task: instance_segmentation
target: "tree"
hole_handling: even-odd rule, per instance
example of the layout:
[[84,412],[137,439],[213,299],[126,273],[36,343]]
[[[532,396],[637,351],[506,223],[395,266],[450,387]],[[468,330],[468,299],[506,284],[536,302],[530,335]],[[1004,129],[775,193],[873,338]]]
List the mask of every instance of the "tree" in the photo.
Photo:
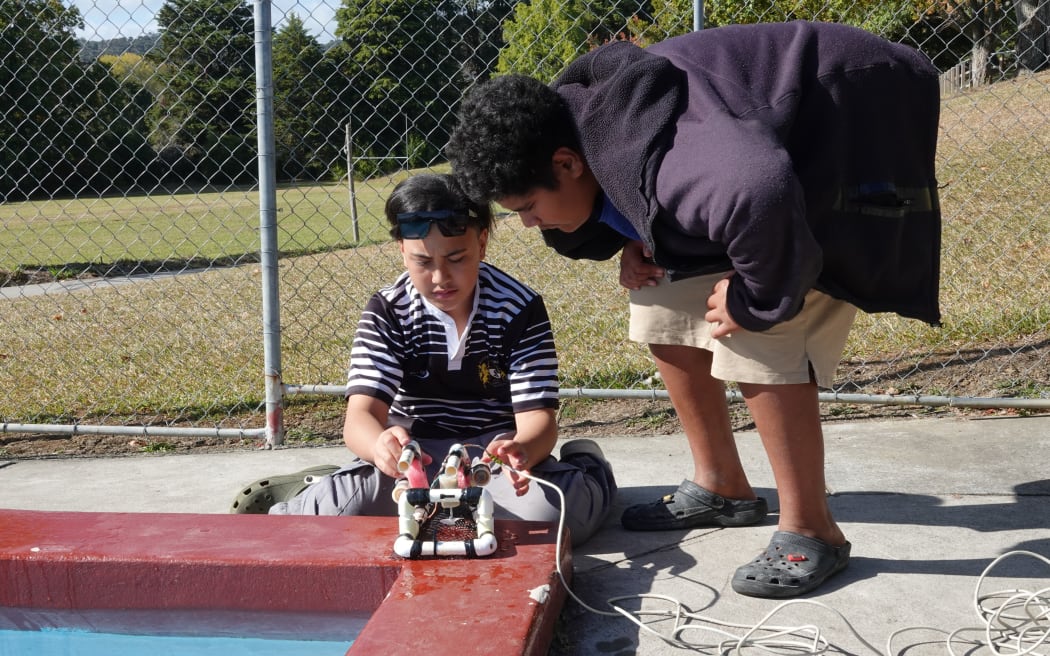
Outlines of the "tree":
[[61,100],[71,83],[68,66],[75,61],[77,45],[71,32],[82,23],[78,12],[44,0],[0,2],[0,75],[5,81],[0,87],[0,136],[0,152],[3,169],[0,173],[0,187],[3,198],[18,197],[61,186],[60,177],[67,172],[62,161],[74,133],[67,127],[71,117]]
[[[651,23],[636,24],[634,35],[643,46],[686,33],[693,30],[694,24],[694,0],[652,0],[653,8],[652,12],[654,19]],[[705,27],[712,26],[706,12],[710,10],[709,3],[705,3]]]
[[334,97],[329,82],[337,73],[317,40],[306,31],[302,19],[294,13],[288,16],[284,25],[273,38],[274,121],[278,178],[317,180],[326,176],[338,156],[342,136],[337,118],[328,112]]
[[150,113],[151,141],[165,162],[182,178],[219,184],[250,180],[255,177],[255,118],[253,13],[243,0],[167,0],[157,14],[160,36],[157,48],[149,54],[164,85]]
[[116,186],[125,188],[135,184],[152,185],[155,181],[143,175],[156,156],[147,139],[148,128],[144,119],[153,99],[149,90],[134,80],[123,80],[112,74],[111,70],[99,61],[87,67],[84,75],[78,80],[76,96],[84,100],[79,110],[80,122],[89,136],[88,147],[81,151],[75,150],[68,152],[66,158],[84,179],[87,188],[103,191]]
[[[705,3],[704,28],[726,25],[797,20],[815,20],[853,25],[892,40],[901,40],[918,17],[913,0],[798,0],[788,3],[772,0]],[[651,25],[645,25],[639,35],[647,44],[691,31],[693,27],[693,0],[653,0],[653,15],[655,19]]]
[[[452,117],[450,109],[458,102],[461,93],[460,64],[452,52],[458,36],[451,29],[448,7],[440,0],[346,0],[337,12],[339,44],[328,52],[347,82],[339,103],[353,129],[355,154],[359,156],[367,149],[381,160],[380,171],[394,168],[397,157],[413,158],[424,163],[434,160],[445,141]],[[422,153],[412,151],[413,144],[426,150]]]
[[162,89],[159,79],[155,62],[145,59],[142,55],[130,52],[117,55],[102,55],[98,57],[98,61],[108,67],[112,75],[122,82],[134,84],[149,90],[155,94],[159,94]]
[[937,30],[947,44],[946,49],[960,51],[952,41],[962,40],[962,51],[968,50],[971,67],[971,85],[976,86],[987,83],[990,79],[993,54],[1004,47],[1013,36],[1016,28],[1012,17],[1007,10],[1009,0],[919,0],[919,6],[923,13],[937,21]]
[[451,24],[453,33],[458,35],[454,47],[455,58],[460,64],[460,76],[466,88],[487,79],[496,68],[499,54],[505,45],[502,32],[504,22],[512,12],[518,0],[461,0],[450,2]]
[[149,33],[134,37],[119,37],[101,40],[85,40],[81,41],[80,59],[85,62],[91,62],[106,56],[117,56],[125,54],[133,54],[143,56],[154,48],[159,37],[156,33]]
[[1015,9],[1018,33],[1016,49],[1018,64],[1021,69],[1033,72],[1040,71],[1050,67],[1050,0],[1015,0]]
[[514,72],[531,75],[545,81],[551,81],[575,58],[600,44],[623,35],[640,7],[638,2],[578,0],[533,0],[515,6],[513,16],[504,23],[504,40],[507,45],[500,53],[497,70],[502,73]]
[[497,68],[500,73],[517,73],[531,75],[546,82],[553,81],[568,63],[587,51],[589,33],[586,25],[596,22],[595,16],[589,11],[585,0],[532,0],[531,2],[518,4],[514,9],[513,16],[505,22],[503,36],[506,46],[500,53]]
[[129,181],[143,159],[149,156],[136,127],[141,116],[144,99],[125,88],[100,63],[84,64],[77,58],[80,47],[72,32],[82,25],[78,11],[53,0],[7,0],[0,3],[0,80],[0,156],[0,199],[104,190],[112,185]]

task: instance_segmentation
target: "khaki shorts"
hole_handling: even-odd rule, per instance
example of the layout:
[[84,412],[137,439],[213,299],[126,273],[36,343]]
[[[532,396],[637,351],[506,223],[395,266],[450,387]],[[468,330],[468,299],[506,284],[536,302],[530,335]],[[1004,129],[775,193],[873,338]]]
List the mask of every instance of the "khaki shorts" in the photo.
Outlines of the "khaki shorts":
[[660,285],[630,291],[630,340],[649,344],[684,345],[701,348],[713,352],[711,374],[721,380],[758,384],[793,384],[809,382],[811,367],[818,386],[830,388],[856,313],[856,307],[815,290],[807,293],[803,309],[797,317],[761,332],[739,331],[717,340],[710,337],[711,325],[703,318],[707,311],[706,302],[715,283],[726,275],[719,273],[680,280],[672,283],[662,278]]

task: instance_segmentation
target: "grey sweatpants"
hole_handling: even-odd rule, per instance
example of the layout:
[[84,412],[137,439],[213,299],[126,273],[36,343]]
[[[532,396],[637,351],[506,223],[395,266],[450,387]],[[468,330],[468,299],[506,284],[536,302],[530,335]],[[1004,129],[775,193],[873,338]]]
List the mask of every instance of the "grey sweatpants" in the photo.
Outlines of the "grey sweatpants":
[[[600,527],[614,501],[617,489],[612,469],[594,443],[589,440],[565,442],[560,460],[552,456],[529,470],[532,475],[554,484],[563,492],[565,499],[565,520],[574,546],[582,544]],[[389,516],[397,514],[397,507],[391,496],[395,481],[382,473],[369,462],[357,458],[349,464],[330,475],[321,478],[294,498],[271,507],[268,513],[278,515],[345,515]],[[516,496],[508,472],[501,471],[493,475],[486,487],[495,502],[495,518],[557,522],[562,509],[557,493],[533,480],[525,496]],[[428,480],[433,480],[448,450],[457,440],[420,440],[420,446],[434,459],[427,469]],[[499,432],[461,442],[486,447]],[[482,452],[468,447],[468,455],[472,458]]]

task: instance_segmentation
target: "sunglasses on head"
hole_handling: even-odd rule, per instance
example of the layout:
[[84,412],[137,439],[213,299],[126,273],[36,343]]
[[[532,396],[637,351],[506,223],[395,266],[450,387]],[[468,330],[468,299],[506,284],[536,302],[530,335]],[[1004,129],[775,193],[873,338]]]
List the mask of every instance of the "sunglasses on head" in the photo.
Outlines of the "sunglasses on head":
[[466,231],[469,224],[469,218],[476,216],[472,211],[448,210],[437,210],[400,213],[395,216],[401,239],[422,239],[426,237],[432,225],[436,225],[443,236],[448,237],[462,236]]

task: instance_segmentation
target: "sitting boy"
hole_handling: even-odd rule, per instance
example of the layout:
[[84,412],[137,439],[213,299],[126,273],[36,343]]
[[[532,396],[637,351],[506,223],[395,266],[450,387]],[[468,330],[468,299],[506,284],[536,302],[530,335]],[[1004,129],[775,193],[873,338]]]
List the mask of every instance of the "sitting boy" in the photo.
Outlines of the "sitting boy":
[[565,494],[565,518],[574,546],[582,543],[596,531],[609,511],[617,490],[612,470],[595,441],[577,440],[564,443],[558,460],[551,455],[558,439],[555,413],[558,403],[557,357],[548,315],[541,295],[483,260],[492,226],[491,207],[469,201],[445,174],[411,177],[396,186],[384,207],[393,238],[397,239],[407,272],[370,298],[359,321],[350,357],[343,441],[357,457],[344,468],[318,468],[254,483],[243,491],[231,512],[309,515],[394,515],[398,511],[392,496],[403,446],[414,440],[420,445],[428,481],[432,480],[452,444],[468,445],[511,465],[495,475],[487,486],[496,507],[495,517],[557,522],[562,509],[557,495],[510,470],[520,470],[555,484]]

